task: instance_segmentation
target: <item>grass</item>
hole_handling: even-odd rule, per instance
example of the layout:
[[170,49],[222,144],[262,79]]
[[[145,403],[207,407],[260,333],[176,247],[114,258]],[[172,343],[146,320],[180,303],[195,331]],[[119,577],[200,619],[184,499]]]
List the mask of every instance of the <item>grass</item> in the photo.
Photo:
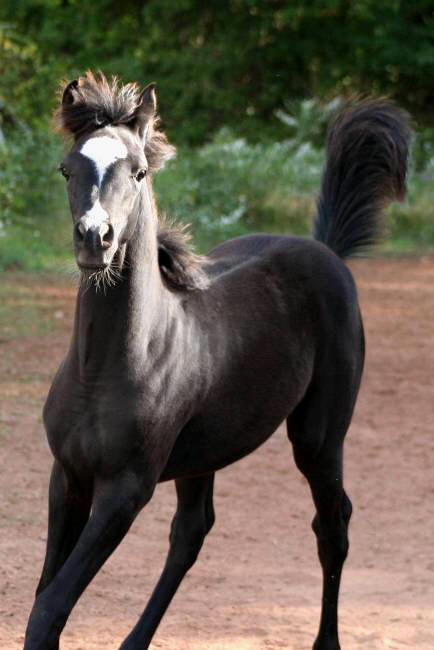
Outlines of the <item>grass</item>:
[[70,243],[72,240],[70,220],[65,208],[65,216],[62,224],[54,232],[52,224],[46,221],[36,230],[27,225],[11,225],[0,238],[0,270],[15,270],[19,269],[31,271],[46,270],[55,270],[59,265],[66,266],[71,259],[72,247]]
[[44,295],[44,284],[45,276],[43,272],[33,276],[33,282],[29,281],[29,276],[20,272],[8,274],[8,281],[0,283],[0,345],[12,340],[43,335],[54,330],[56,323],[56,316],[50,303],[50,298]]

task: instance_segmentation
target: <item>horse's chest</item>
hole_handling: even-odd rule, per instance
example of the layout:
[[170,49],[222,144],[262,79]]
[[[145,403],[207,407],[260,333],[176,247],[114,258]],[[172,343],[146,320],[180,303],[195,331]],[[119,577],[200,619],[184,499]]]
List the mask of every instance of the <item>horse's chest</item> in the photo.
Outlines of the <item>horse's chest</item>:
[[44,419],[49,444],[54,455],[59,461],[79,471],[94,473],[99,472],[114,471],[124,463],[136,447],[140,447],[145,422],[143,416],[139,417],[138,412],[140,400],[123,387],[100,387],[91,391],[82,386],[71,382],[68,386],[52,387],[44,411]]

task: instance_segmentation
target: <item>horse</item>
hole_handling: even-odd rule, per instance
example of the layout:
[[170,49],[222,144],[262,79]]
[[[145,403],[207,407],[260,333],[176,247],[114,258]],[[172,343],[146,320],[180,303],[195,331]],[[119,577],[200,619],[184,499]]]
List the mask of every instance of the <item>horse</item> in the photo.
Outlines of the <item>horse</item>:
[[155,83],[141,91],[139,86],[89,72],[64,86],[57,114],[57,126],[73,142],[59,169],[66,180],[71,213],[75,256],[81,275],[70,347],[56,374],[44,407],[43,420],[54,461],[50,478],[48,530],[45,560],[26,632],[24,650],[59,650],[59,637],[78,598],[122,539],[161,481],[175,481],[177,501],[165,566],[143,613],[120,650],[146,649],[183,578],[194,562],[214,522],[213,489],[215,472],[254,451],[285,421],[296,465],[308,481],[316,512],[312,524],[323,574],[322,609],[314,650],[338,650],[338,596],[342,568],[348,552],[348,526],[353,506],[343,486],[343,442],[353,414],[364,365],[364,335],[355,282],[344,260],[374,243],[380,234],[382,209],[389,201],[404,199],[411,132],[408,115],[386,99],[366,99],[345,108],[329,126],[324,170],[312,238],[262,234],[244,236],[221,243],[206,256],[195,254],[185,230],[158,217],[151,177],[176,152],[158,127]]

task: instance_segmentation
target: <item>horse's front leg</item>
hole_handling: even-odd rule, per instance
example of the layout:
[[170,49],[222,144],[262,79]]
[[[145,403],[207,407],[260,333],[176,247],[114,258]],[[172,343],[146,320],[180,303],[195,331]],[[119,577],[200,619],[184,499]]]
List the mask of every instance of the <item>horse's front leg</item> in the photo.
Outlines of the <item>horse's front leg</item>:
[[48,528],[46,555],[41,577],[36,591],[36,595],[42,592],[49,584],[64,563],[74,547],[88,519],[91,505],[91,494],[81,491],[67,475],[61,465],[56,460],[52,468],[49,491],[49,505]]
[[144,485],[143,479],[132,473],[125,473],[114,480],[96,480],[94,488],[94,494],[91,514],[74,548],[67,559],[48,585],[37,595],[28,624],[24,650],[57,650],[61,633],[72,609],[80,596],[97,572],[126,534],[139,511],[151,497],[155,485]]

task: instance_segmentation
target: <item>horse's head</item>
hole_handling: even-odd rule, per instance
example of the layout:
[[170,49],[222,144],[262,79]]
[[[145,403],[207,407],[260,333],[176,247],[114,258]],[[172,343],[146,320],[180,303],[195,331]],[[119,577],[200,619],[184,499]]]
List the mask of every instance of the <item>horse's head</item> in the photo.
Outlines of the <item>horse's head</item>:
[[174,152],[163,134],[154,129],[156,110],[156,98],[154,84],[148,85],[141,94],[136,84],[119,85],[115,78],[110,85],[102,74],[95,76],[88,74],[67,84],[63,91],[62,102],[57,114],[61,129],[74,138],[73,146],[60,165],[60,169],[67,182],[67,188],[73,221],[73,235],[77,264],[82,269],[95,271],[109,268],[116,256],[122,264],[128,242],[135,230],[138,218],[152,219],[152,195],[147,176],[157,170]]

